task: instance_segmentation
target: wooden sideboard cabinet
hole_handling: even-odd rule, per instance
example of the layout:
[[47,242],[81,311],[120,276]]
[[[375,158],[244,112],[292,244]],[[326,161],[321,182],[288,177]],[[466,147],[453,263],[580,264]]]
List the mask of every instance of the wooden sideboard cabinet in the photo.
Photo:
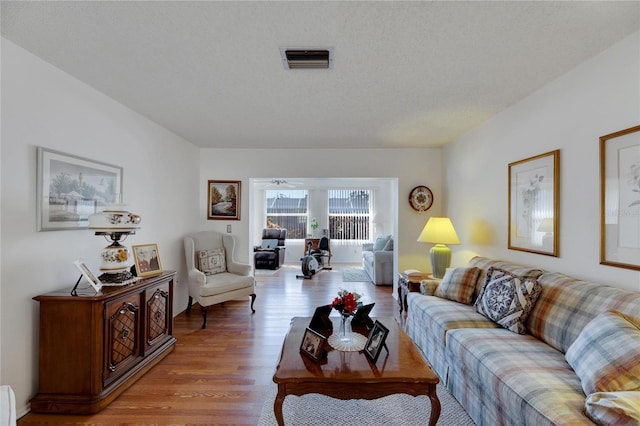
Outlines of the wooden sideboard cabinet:
[[125,286],[105,287],[97,294],[91,289],[79,291],[77,296],[71,296],[71,288],[34,297],[40,304],[39,347],[39,381],[38,392],[31,401],[31,411],[38,413],[61,413],[88,414],[100,411],[173,350],[176,340],[172,335],[173,319],[173,279],[176,271],[167,271],[159,275],[143,279]]

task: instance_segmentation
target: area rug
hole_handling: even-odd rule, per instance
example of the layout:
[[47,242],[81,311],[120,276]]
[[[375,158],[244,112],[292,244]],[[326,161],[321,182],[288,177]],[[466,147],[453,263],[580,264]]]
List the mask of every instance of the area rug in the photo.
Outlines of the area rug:
[[359,268],[346,268],[341,270],[342,276],[342,282],[370,282],[371,278],[368,275],[363,269]]
[[[283,404],[283,415],[285,426],[333,426],[341,424],[374,425],[401,425],[406,426],[427,424],[431,411],[431,406],[429,398],[425,396],[415,397],[403,394],[397,394],[374,400],[340,400],[317,394],[310,394],[301,396],[287,396]],[[440,426],[444,425],[457,426],[476,426],[464,410],[450,393],[442,385],[437,384],[437,392],[441,405],[441,414],[437,423]],[[278,386],[274,384],[269,386],[266,399],[257,426],[271,426],[277,424],[273,410],[273,406]]]

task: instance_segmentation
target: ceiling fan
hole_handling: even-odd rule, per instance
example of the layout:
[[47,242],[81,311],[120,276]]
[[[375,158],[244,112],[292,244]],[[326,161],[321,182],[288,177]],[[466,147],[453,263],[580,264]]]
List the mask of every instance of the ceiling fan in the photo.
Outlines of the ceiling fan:
[[271,179],[273,180],[263,181],[265,182],[263,186],[264,187],[290,188],[295,188],[297,184],[298,185],[302,184],[302,182],[290,182],[284,179]]

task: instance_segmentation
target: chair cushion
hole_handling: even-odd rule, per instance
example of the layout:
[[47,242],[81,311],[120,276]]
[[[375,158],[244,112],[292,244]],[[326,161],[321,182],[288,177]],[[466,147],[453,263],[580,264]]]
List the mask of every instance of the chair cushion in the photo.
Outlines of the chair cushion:
[[263,239],[261,244],[261,248],[274,248],[278,246],[278,239]]
[[600,392],[589,395],[585,403],[585,412],[597,425],[608,425],[631,426],[640,424],[640,392]]
[[224,248],[217,248],[215,249],[198,251],[198,269],[207,275],[211,275],[221,273],[226,271],[226,265],[225,252]]
[[541,293],[542,289],[536,278],[528,277],[519,277],[507,271],[491,266],[486,273],[485,282],[475,303],[476,310],[481,314],[501,325],[508,330],[521,334],[526,334],[526,329],[524,323],[532,308]]
[[441,283],[437,287],[435,291],[435,296],[466,304],[471,304],[473,295],[480,270],[479,268],[473,267],[464,267],[460,268],[447,268]]
[[628,320],[616,310],[600,314],[587,324],[573,344],[567,350],[565,357],[580,379],[584,391],[586,395],[598,392],[633,391],[640,390],[640,330],[638,326]]
[[207,283],[199,288],[199,293],[201,297],[213,296],[248,287],[253,287],[254,283],[253,277],[249,276],[236,275],[230,273],[225,272],[213,275],[207,277]]

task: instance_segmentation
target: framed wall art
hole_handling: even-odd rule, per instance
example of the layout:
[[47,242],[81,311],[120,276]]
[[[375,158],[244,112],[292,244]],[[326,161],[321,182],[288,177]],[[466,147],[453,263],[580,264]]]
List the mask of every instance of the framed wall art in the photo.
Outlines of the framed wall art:
[[207,220],[240,220],[241,181],[219,180],[209,180],[207,187],[208,194],[207,209]]
[[556,150],[509,164],[508,182],[509,186],[508,201],[509,210],[508,217],[508,248],[522,251],[558,257],[559,253],[559,163],[560,151]]
[[601,230],[600,263],[604,265],[640,270],[640,126],[636,126],[600,137],[601,213]]
[[37,217],[37,231],[83,229],[88,227],[88,217],[93,214],[104,210],[106,204],[121,202],[123,169],[121,167],[44,148],[37,147],[37,201],[36,205]]
[[160,274],[162,271],[162,265],[160,259],[159,252],[157,244],[144,244],[142,245],[133,245],[132,248],[135,267],[137,276],[142,277],[150,276]]

